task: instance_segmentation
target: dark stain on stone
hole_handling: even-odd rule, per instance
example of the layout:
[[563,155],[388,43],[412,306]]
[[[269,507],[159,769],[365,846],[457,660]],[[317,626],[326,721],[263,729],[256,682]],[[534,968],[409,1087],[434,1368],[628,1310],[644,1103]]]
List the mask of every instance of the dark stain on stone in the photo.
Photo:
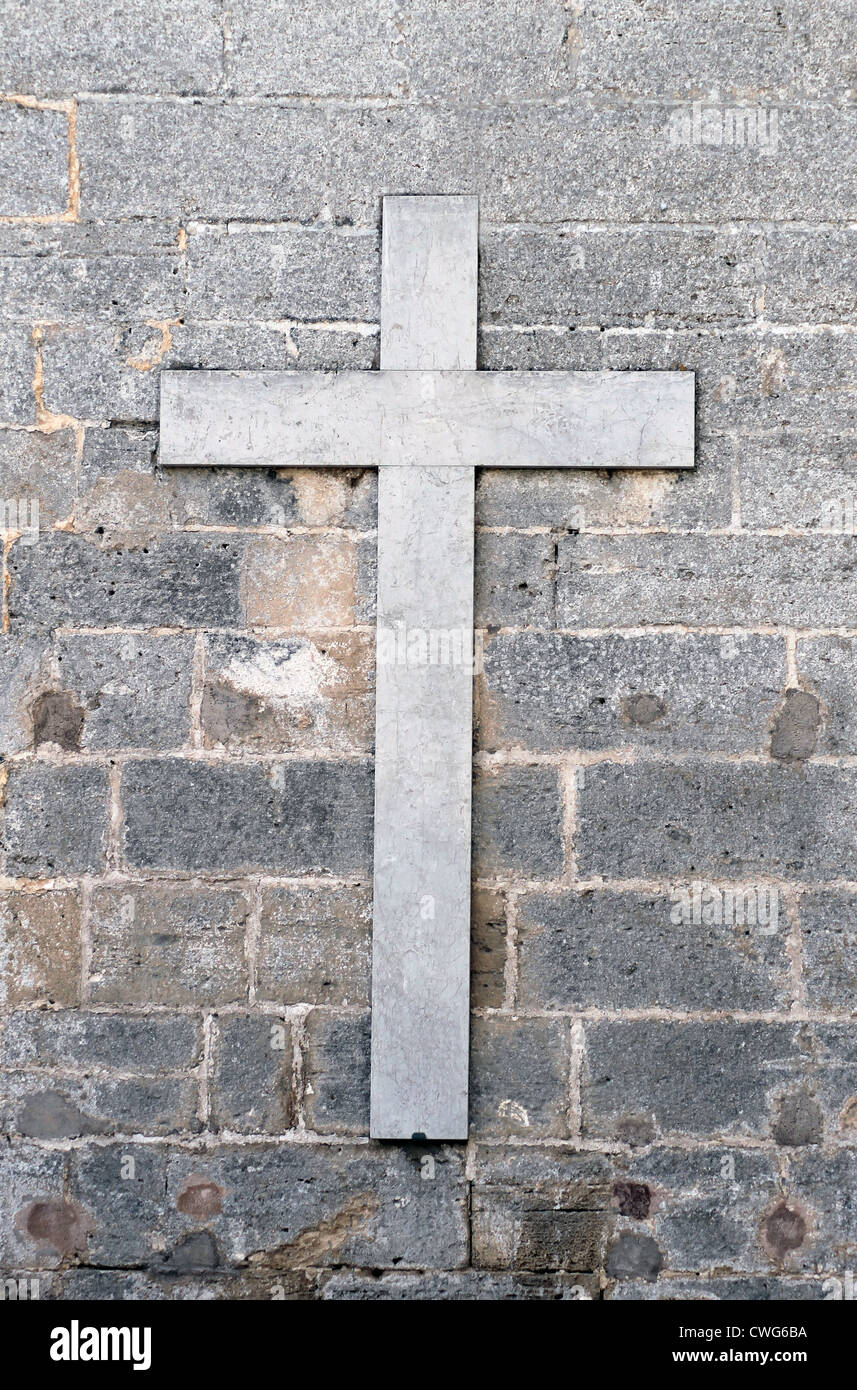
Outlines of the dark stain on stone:
[[805,1089],[780,1098],[777,1115],[772,1125],[773,1137],[778,1144],[785,1146],[797,1146],[820,1143],[823,1135],[823,1115],[820,1105]]
[[668,708],[664,700],[649,693],[638,693],[624,698],[621,703],[621,718],[623,723],[644,728],[650,727],[658,723],[666,716]]
[[47,743],[56,745],[66,751],[80,750],[84,719],[84,708],[70,691],[50,691],[39,695],[32,705],[33,729],[33,739],[35,748]]
[[811,693],[797,689],[791,689],[786,691],[781,705],[776,714],[772,728],[771,745],[771,754],[774,758],[787,762],[801,761],[811,756],[815,748],[821,719],[819,700]]
[[765,1218],[762,1228],[763,1243],[775,1259],[782,1260],[790,1253],[800,1247],[804,1240],[807,1232],[807,1223],[801,1212],[782,1201]]
[[654,1238],[647,1236],[639,1236],[625,1233],[621,1235],[611,1248],[608,1257],[606,1268],[608,1275],[617,1279],[640,1279],[654,1283],[664,1264],[663,1256]]
[[624,1180],[614,1182],[612,1192],[613,1204],[617,1206],[620,1213],[638,1220],[646,1219],[650,1213],[652,1198],[652,1192],[647,1184]]
[[204,1176],[191,1174],[177,1198],[177,1207],[180,1212],[199,1219],[209,1219],[221,1213],[225,1190],[212,1180]]
[[17,1228],[40,1245],[49,1246],[60,1255],[70,1257],[85,1251],[88,1234],[94,1227],[87,1212],[77,1204],[59,1199],[32,1202],[18,1213],[16,1219]]
[[102,1132],[103,1126],[86,1115],[64,1095],[56,1090],[48,1090],[27,1098],[18,1116],[18,1129],[22,1136],[39,1139],[61,1139],[74,1138]]
[[188,1233],[167,1255],[164,1263],[166,1268],[175,1273],[186,1273],[216,1269],[220,1263],[219,1251],[214,1236],[208,1230]]
[[651,1117],[643,1114],[626,1114],[618,1118],[616,1128],[617,1136],[621,1141],[637,1147],[647,1145],[655,1139],[655,1127]]

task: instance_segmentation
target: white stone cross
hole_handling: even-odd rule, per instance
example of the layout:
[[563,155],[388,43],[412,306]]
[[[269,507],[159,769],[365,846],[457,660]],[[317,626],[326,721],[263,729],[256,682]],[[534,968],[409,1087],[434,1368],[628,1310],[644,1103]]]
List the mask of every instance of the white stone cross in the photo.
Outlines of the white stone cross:
[[474,471],[476,467],[691,468],[694,461],[694,376],[688,372],[476,372],[478,201],[472,197],[394,196],[383,199],[381,359],[379,372],[165,372],[161,379],[161,462],[167,466],[379,467],[371,1100],[371,1136],[383,1139],[462,1140],[468,1128],[469,972],[471,864],[472,660],[474,561]]

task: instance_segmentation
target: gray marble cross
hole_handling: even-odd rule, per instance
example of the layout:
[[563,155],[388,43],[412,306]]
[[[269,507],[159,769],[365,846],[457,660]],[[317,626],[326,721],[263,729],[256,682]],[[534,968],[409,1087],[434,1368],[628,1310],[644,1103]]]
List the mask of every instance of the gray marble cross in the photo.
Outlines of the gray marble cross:
[[694,377],[685,372],[476,372],[478,203],[474,197],[393,196],[383,199],[381,359],[379,372],[165,372],[161,379],[161,461],[166,466],[379,467],[379,486],[371,1102],[371,1135],[383,1139],[464,1140],[468,1125],[469,984],[474,545],[474,473],[476,467],[691,468],[694,461]]

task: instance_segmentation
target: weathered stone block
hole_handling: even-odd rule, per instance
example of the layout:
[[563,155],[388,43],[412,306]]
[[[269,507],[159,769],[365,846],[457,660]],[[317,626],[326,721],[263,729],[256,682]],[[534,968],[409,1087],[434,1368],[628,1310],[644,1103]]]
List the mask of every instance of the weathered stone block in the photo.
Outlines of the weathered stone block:
[[[65,111],[5,100],[0,107],[0,184],[0,215],[7,217],[41,216],[64,213],[68,199],[68,118]],[[22,90],[13,84],[12,91]]]
[[108,785],[105,769],[83,765],[59,766],[30,762],[10,768],[6,785],[0,845],[0,859],[5,873],[12,877],[35,878],[82,872],[96,872],[104,866],[108,820]]
[[857,861],[847,829],[853,803],[857,802],[857,785],[850,770],[815,764],[803,765],[800,771],[787,765],[711,763],[691,760],[677,767],[640,763],[634,766],[604,765],[587,768],[585,786],[578,792],[580,823],[575,845],[582,877],[635,878],[669,877],[682,880],[726,877],[742,880],[797,877],[816,881],[849,877],[857,870]]
[[66,1154],[18,1142],[5,1142],[0,1148],[0,1265],[5,1269],[50,1269],[85,1246],[86,1224],[77,1208],[65,1201],[64,1186]]
[[767,741],[769,723],[785,683],[785,648],[781,639],[757,637],[675,636],[579,638],[561,634],[527,632],[494,636],[485,645],[484,675],[477,685],[480,744],[488,749],[512,745],[540,751],[651,746],[672,749],[713,749],[726,752],[760,751]]
[[201,1044],[197,1022],[188,1016],[159,1014],[146,1016],[113,1015],[81,1010],[39,1011],[13,1013],[2,1026],[0,1054],[4,1066],[35,1066],[154,1073],[190,1068],[198,1063]]
[[288,1004],[334,1004],[358,1006],[368,1004],[371,967],[371,896],[367,889],[356,885],[346,888],[306,887],[272,887],[262,890],[260,939],[257,954],[257,991],[259,998]]
[[90,1214],[91,1230],[87,1246],[91,1262],[113,1267],[145,1266],[156,1258],[163,1245],[164,1196],[166,1189],[166,1151],[161,1146],[131,1143],[78,1148],[70,1158],[70,1187],[73,1200]]
[[181,746],[189,738],[193,642],[192,638],[128,634],[120,636],[71,635],[58,637],[55,648],[60,680],[65,691],[73,692],[85,711],[79,746],[85,749],[110,749],[144,747],[162,749]]
[[517,933],[519,960],[518,1005],[527,1010],[599,1008],[648,1008],[764,1010],[787,1006],[791,996],[785,906],[776,902],[776,922],[765,897],[765,920],[739,922],[729,902],[718,911],[706,910],[711,922],[675,921],[680,905],[670,892],[648,895],[635,892],[566,891],[555,894],[527,894],[518,900]]
[[553,537],[544,535],[495,534],[482,532],[476,536],[475,613],[477,626],[547,626],[553,623],[553,597],[555,549]]
[[50,651],[47,639],[22,627],[16,627],[15,631],[0,634],[0,661],[2,661],[3,679],[0,683],[0,754],[13,754],[31,749],[34,742],[34,704],[43,685],[47,683],[50,673]]
[[32,388],[35,363],[35,351],[28,326],[22,324],[0,325],[0,420],[5,424],[27,425],[35,423],[35,400]]
[[276,751],[324,749],[344,754],[371,751],[374,739],[374,634],[343,632],[261,641],[255,638],[231,636],[208,636],[205,647],[205,681],[201,711],[203,733],[207,747]]
[[308,1127],[318,1133],[345,1133],[368,1134],[369,1124],[370,1018],[369,1013],[347,1014],[313,1008],[306,1021],[307,1043],[305,1065],[305,1113]]
[[253,627],[294,628],[322,628],[348,626],[355,622],[357,553],[353,540],[345,533],[337,534],[292,536],[285,540],[273,536],[254,537],[248,545],[242,579],[241,594],[246,624]]
[[71,890],[43,893],[6,892],[0,896],[0,1005],[14,1006],[37,1000],[68,1006],[79,1003],[81,986],[80,904],[77,894]]
[[282,1133],[293,1127],[295,1120],[295,1101],[293,1083],[293,1049],[290,1025],[282,1019],[269,1015],[231,1015],[218,1020],[214,1049],[215,1072],[212,1087],[212,1124],[214,1128],[247,1133]]
[[93,1001],[104,1004],[134,1004],[191,1005],[203,1008],[242,1001],[246,997],[247,977],[244,955],[245,930],[250,909],[247,897],[239,890],[200,885],[130,884],[95,890],[91,905],[91,951],[89,988]]
[[168,759],[127,764],[123,774],[122,797],[125,815],[125,840],[128,863],[140,867],[237,872],[267,869],[283,873],[323,872],[347,874],[366,870],[371,855],[372,777],[368,767],[319,761],[240,765],[192,760]]
[[530,1138],[565,1137],[568,1132],[569,1038],[567,1022],[558,1020],[495,1015],[489,1018],[473,1018],[471,1040],[470,1121],[472,1132],[479,1137],[521,1135]]
[[477,888],[472,892],[471,913],[471,999],[473,1007],[502,1008],[505,995],[505,975],[507,952],[506,900],[503,893],[492,890]]
[[517,874],[533,878],[558,876],[563,864],[562,827],[562,804],[556,773],[553,769],[540,767],[505,767],[496,771],[481,773],[475,777],[473,792],[474,870],[478,876]]
[[[48,434],[17,430],[0,429],[0,525],[14,529],[29,525],[33,529],[26,534],[27,541],[38,545],[38,532],[70,517],[72,511],[76,486],[77,461],[75,440],[72,430],[61,430]],[[16,513],[5,510],[13,503],[17,504]]]
[[200,1126],[197,1116],[198,1086],[195,1079],[151,1076],[130,1078],[108,1076],[76,1078],[57,1074],[40,1076],[30,1071],[4,1072],[0,1078],[0,1111],[4,1132],[38,1140],[57,1140],[117,1134],[138,1135],[165,1135],[198,1131]]

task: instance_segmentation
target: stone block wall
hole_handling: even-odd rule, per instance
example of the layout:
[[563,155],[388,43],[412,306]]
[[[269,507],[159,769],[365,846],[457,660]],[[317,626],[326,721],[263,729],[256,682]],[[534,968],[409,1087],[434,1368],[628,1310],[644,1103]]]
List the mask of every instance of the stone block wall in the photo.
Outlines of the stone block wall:
[[[857,12],[849,0],[413,0],[0,1],[0,498],[4,499],[0,717],[0,1273],[39,1281],[42,1298],[821,1298],[842,1297],[857,1258],[857,695],[857,357]],[[161,368],[371,369],[377,365],[382,193],[480,194],[480,368],[694,370],[697,380],[697,467],[693,475],[485,471],[477,477],[477,617],[486,649],[476,689],[471,1140],[465,1145],[381,1145],[367,1141],[376,477],[361,471],[167,470],[158,465],[158,379]]]

